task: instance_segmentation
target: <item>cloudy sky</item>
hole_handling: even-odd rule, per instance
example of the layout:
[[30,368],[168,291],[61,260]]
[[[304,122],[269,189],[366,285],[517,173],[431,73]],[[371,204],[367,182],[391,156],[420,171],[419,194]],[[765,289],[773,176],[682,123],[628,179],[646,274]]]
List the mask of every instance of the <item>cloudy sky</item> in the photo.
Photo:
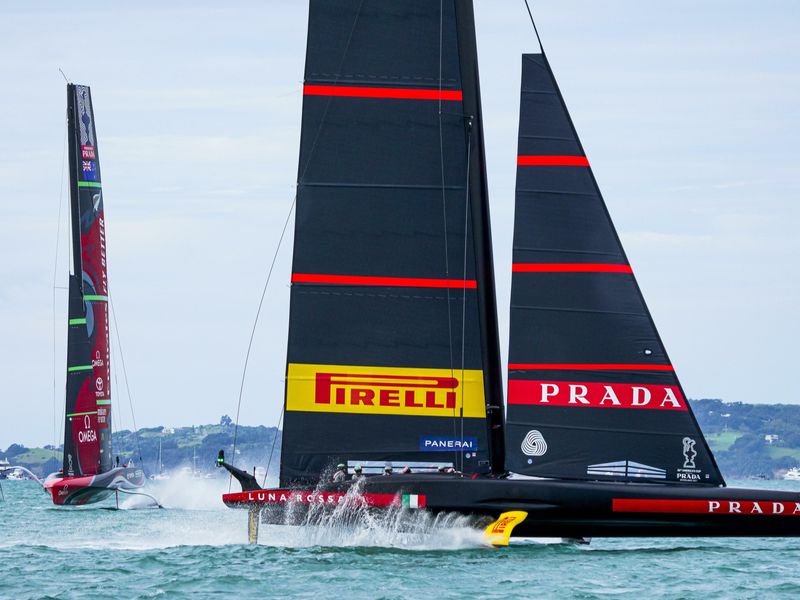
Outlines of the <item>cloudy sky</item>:
[[[54,404],[62,410],[64,380],[67,258],[66,191],[64,187],[65,85],[58,67],[74,82],[92,85],[102,164],[109,250],[109,276],[138,426],[215,423],[223,413],[235,414],[242,364],[262,286],[295,190],[307,4],[296,0],[159,2],[143,0],[136,3],[84,2],[3,3],[0,12],[0,77],[6,90],[0,112],[0,170],[4,198],[0,221],[0,362],[4,372],[0,410],[0,443],[50,444],[54,435]],[[796,402],[800,243],[797,163],[800,126],[800,13],[794,0],[736,1],[538,0],[533,5],[548,55],[648,303],[688,395],[748,402]],[[506,347],[520,56],[537,48],[522,0],[475,0],[502,339]],[[280,252],[256,334],[241,414],[244,424],[275,424],[282,401],[291,242],[289,237]],[[121,379],[116,388],[115,426],[131,427],[132,421]]]

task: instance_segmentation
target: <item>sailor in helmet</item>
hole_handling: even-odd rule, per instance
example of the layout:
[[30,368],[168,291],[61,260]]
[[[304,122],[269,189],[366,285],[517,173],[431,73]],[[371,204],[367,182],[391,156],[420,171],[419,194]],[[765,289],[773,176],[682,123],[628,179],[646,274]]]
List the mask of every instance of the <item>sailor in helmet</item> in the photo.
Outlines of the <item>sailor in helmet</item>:
[[361,465],[357,465],[354,469],[354,472],[351,478],[353,480],[357,480],[363,477],[362,469]]
[[383,474],[384,476],[388,476],[392,475],[392,469],[391,465],[387,465],[384,467]]
[[346,465],[343,463],[339,463],[335,472],[333,476],[333,482],[344,482],[346,478]]

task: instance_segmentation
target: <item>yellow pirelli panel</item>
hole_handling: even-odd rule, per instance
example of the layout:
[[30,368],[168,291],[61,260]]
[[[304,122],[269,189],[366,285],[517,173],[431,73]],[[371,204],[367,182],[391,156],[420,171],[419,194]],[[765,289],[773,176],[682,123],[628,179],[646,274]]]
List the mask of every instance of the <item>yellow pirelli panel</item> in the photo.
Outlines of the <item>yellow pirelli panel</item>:
[[484,418],[486,414],[483,374],[480,370],[460,370],[417,368],[300,364],[289,363],[288,368],[287,411],[351,413],[356,414],[392,414],[397,415],[447,417],[460,416],[463,406],[463,417]]

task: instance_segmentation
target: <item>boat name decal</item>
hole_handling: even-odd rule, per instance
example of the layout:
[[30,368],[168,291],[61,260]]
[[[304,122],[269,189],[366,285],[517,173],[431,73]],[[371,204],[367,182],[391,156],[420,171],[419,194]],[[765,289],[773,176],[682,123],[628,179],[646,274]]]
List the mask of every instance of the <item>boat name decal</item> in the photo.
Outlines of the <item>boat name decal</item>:
[[668,385],[633,384],[524,380],[509,380],[508,404],[522,405],[636,409],[669,410],[686,411],[687,406],[679,387]]
[[222,499],[226,502],[241,502],[275,504],[287,504],[291,503],[304,504],[331,505],[351,504],[356,506],[422,508],[426,507],[426,495],[406,494],[402,495],[392,494],[357,494],[341,492],[314,492],[283,490],[260,490],[255,491],[225,494]]
[[330,412],[364,414],[384,414],[447,417],[460,416],[478,418],[485,418],[483,375],[481,370],[464,370],[353,366],[298,364],[290,363],[288,367],[287,410],[313,412]]

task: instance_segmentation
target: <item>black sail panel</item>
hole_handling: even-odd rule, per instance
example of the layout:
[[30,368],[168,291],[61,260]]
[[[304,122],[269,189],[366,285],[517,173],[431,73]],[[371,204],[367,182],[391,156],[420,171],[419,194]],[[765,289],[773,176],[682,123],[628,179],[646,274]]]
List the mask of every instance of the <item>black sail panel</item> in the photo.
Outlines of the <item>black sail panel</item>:
[[528,475],[585,480],[626,480],[724,485],[724,481],[689,406],[634,277],[546,58],[542,54],[523,55],[511,300],[506,463],[511,471]]
[[337,462],[391,462],[396,468],[412,463],[451,463],[467,472],[488,472],[490,468],[480,313],[473,224],[468,199],[468,130],[464,116],[454,1],[410,0],[398,3],[379,0],[311,0],[310,7],[294,247],[281,482],[314,481]]

